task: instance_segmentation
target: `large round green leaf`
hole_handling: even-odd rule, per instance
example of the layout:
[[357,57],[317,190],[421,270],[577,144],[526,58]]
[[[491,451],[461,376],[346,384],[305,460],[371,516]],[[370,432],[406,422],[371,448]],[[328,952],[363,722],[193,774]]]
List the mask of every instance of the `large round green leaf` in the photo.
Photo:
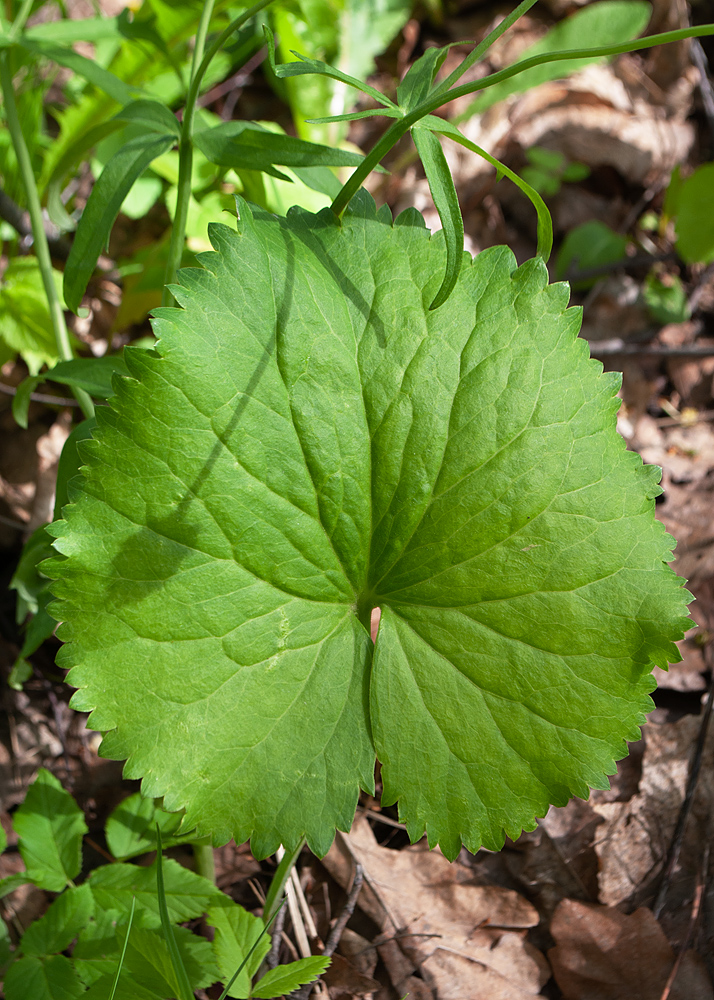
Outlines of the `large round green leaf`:
[[[554,804],[604,785],[650,707],[651,665],[677,660],[687,595],[670,569],[671,541],[653,515],[659,473],[628,451],[615,430],[618,378],[590,359],[564,284],[548,286],[544,264],[534,260],[518,268],[507,248],[493,248],[466,262],[446,304],[428,311],[444,273],[444,245],[412,210],[395,220],[362,194],[339,226],[328,211],[315,216],[296,209],[283,220],[241,205],[238,230],[213,227],[214,252],[201,257],[202,268],[183,271],[174,293],[182,308],[156,311],[157,352],[126,351],[130,377],[115,379],[117,394],[99,414],[82,487],[55,528],[59,553],[51,568],[76,708],[92,711],[91,726],[106,732],[104,754],[128,759],[127,772],[170,809],[186,808],[190,825],[220,841],[250,837],[259,856],[304,837],[319,854],[352,819],[359,787],[372,788],[375,749],[382,766],[385,802],[397,800],[412,838],[424,832],[452,858],[461,845],[498,847]],[[375,605],[383,610],[374,656],[364,623]]]

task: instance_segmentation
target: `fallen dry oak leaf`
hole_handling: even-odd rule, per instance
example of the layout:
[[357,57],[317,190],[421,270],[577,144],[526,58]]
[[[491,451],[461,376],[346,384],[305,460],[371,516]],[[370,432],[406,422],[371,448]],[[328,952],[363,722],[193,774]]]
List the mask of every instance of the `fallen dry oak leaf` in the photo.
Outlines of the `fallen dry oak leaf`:
[[528,1000],[537,995],[551,973],[542,955],[525,940],[526,931],[538,923],[538,913],[529,902],[513,890],[470,884],[473,873],[457,863],[450,864],[438,850],[429,851],[424,842],[398,851],[379,846],[366,818],[358,817],[350,834],[339,836],[323,863],[343,889],[350,887],[354,863],[362,864],[366,879],[357,905],[384,931],[377,947],[400,996],[416,986],[413,974],[417,969],[437,1000]]
[[[627,916],[613,907],[593,905],[567,899],[561,902],[554,915],[550,929],[557,946],[547,953],[555,978],[566,1000],[660,1000],[670,972],[675,962],[675,955],[653,913],[644,907]],[[691,950],[683,958],[669,995],[669,1000],[713,1000],[714,992],[702,960]]]
[[[702,719],[691,715],[669,724],[648,723],[642,732],[646,741],[638,792],[628,802],[604,802],[599,793],[591,793],[590,805],[605,821],[598,829],[595,847],[600,859],[599,898],[606,904],[637,903],[660,870],[671,840],[686,788],[689,767]],[[679,910],[685,924],[704,844],[709,836],[710,817],[714,806],[714,728],[710,727],[692,813],[689,819],[676,877],[668,901],[669,919]]]

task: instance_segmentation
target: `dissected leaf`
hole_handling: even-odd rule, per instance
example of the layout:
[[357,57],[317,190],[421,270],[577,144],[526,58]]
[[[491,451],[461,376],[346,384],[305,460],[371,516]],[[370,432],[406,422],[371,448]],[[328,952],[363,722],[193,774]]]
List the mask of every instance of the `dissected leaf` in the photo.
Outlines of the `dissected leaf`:
[[251,990],[251,997],[268,999],[288,994],[302,985],[313,982],[326,970],[330,963],[330,959],[323,956],[310,956],[285,965],[280,965],[268,971]]
[[[650,3],[639,0],[601,0],[601,2],[583,8],[561,21],[541,39],[522,53],[519,62],[531,57],[588,46],[593,47],[623,42],[638,36],[646,27],[651,15]],[[544,82],[565,77],[596,60],[581,58],[540,65],[490,87],[479,95],[471,106],[471,111],[480,113],[511,94],[523,93]]]
[[166,105],[158,101],[144,99],[131,102],[121,109],[115,116],[116,120],[142,124],[154,131],[173,135],[178,139],[181,134],[181,126],[175,116]]
[[223,982],[228,982],[243,963],[254,945],[255,949],[228,991],[228,996],[236,998],[245,998],[249,996],[251,980],[260,967],[263,960],[270,949],[270,937],[266,934],[263,921],[226,897],[208,910],[207,921],[215,930],[213,948]]
[[413,111],[428,95],[435,77],[444,62],[449,51],[448,47],[431,47],[413,63],[397,88],[397,97],[400,108],[405,112]]
[[84,994],[84,988],[69,959],[62,955],[56,955],[43,960],[36,957],[22,957],[11,965],[4,979],[4,1000],[75,1000]]
[[94,909],[94,901],[89,885],[86,883],[81,886],[68,888],[53,902],[41,918],[32,923],[21,939],[20,946],[24,954],[40,957],[62,952],[67,948],[92,917]]
[[153,159],[170,148],[175,141],[175,135],[158,135],[152,133],[138,136],[128,141],[110,160],[95,183],[79,223],[65,270],[64,291],[68,306],[76,312],[99,257],[107,241],[114,222],[124,200],[135,181],[149,165]]
[[50,891],[59,892],[78,875],[81,868],[81,849],[82,839],[87,830],[83,814],[72,797],[62,787],[58,779],[45,769],[41,769],[35,780],[29,787],[25,799],[13,816],[13,827],[18,836],[20,853],[33,882],[40,887]]
[[442,224],[446,248],[446,270],[442,284],[430,306],[431,310],[437,308],[447,300],[457,280],[464,255],[464,224],[453,179],[440,142],[434,133],[428,129],[415,127],[411,132],[418,153],[423,165],[433,200]]
[[196,145],[212,163],[239,169],[250,169],[271,172],[277,176],[286,176],[271,170],[274,164],[296,167],[335,166],[358,166],[364,157],[360,154],[305,141],[295,137],[273,132],[255,123],[242,121],[231,121],[196,133],[194,140]]
[[[136,897],[137,905],[146,909],[145,926],[156,928],[160,927],[159,910],[156,889],[156,863],[148,867],[118,863],[99,868],[92,872],[89,880],[96,903],[102,909],[119,911],[128,915],[131,911],[132,899]],[[182,922],[202,915],[221,893],[207,880],[170,859],[164,859],[164,877],[167,908],[172,922]]]
[[[443,236],[431,236],[414,210],[395,221],[362,193],[340,225],[328,209],[316,216],[295,209],[283,220],[241,205],[239,231],[213,226],[216,253],[201,256],[202,269],[185,270],[173,291],[183,308],[157,311],[157,352],[126,352],[130,375],[98,417],[95,439],[84,446],[88,473],[75,502],[51,529],[62,556],[42,568],[57,580],[53,586],[78,710],[92,710],[91,726],[106,732],[104,754],[128,759],[127,776],[144,776],[144,789],[218,841],[251,839],[258,856],[296,846],[303,835],[319,854],[353,818],[359,787],[372,788],[375,739],[387,804],[397,800],[412,839],[424,832],[452,858],[462,845],[498,848],[549,807],[606,784],[650,707],[651,664],[680,659],[674,642],[688,626],[681,583],[666,566],[673,544],[653,515],[659,473],[628,451],[615,429],[618,379],[590,360],[564,285],[549,286],[542,261],[517,266],[507,248],[490,248],[463,270],[447,303],[430,313],[445,263]],[[374,606],[383,608],[373,667],[366,623]]]

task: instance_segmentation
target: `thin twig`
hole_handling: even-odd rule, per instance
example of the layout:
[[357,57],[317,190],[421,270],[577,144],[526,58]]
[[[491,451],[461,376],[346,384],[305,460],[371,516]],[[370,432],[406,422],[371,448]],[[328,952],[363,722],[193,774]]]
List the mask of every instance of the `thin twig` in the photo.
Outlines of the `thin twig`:
[[266,962],[268,969],[273,969],[278,965],[279,953],[283,934],[286,912],[286,907],[282,906],[275,919],[272,932],[271,944],[271,948],[266,958]]
[[[29,212],[22,210],[4,190],[0,187],[0,217],[12,226],[21,238],[24,250],[32,246],[33,238]],[[51,254],[57,259],[66,260],[69,256],[71,246],[68,240],[58,233],[57,228],[46,221],[44,226]]]
[[670,347],[665,345],[646,343],[638,343],[628,344],[617,338],[606,341],[589,341],[590,354],[598,358],[613,356],[643,356],[673,358],[702,358],[714,356],[714,345],[707,346],[695,345],[684,345],[677,347]]
[[[329,958],[333,955],[338,946],[346,926],[354,911],[363,882],[364,872],[361,863],[355,863],[355,872],[352,884],[344,907],[331,931],[323,950],[323,955]],[[318,983],[309,983],[290,994],[290,1000],[307,1000],[312,992],[316,987]]]
[[670,846],[665,860],[660,886],[653,909],[654,916],[658,919],[662,912],[671,879],[678,862],[687,821],[693,804],[697,783],[701,768],[703,753],[714,702],[714,671],[712,665],[711,644],[706,649],[706,657],[709,667],[712,672],[707,699],[702,716],[695,750],[690,766],[686,791]]
[[363,882],[364,872],[362,864],[356,863],[354,878],[346,903],[329,936],[324,949],[324,953],[327,957],[333,955],[339,943],[345,928],[354,911]]
[[670,993],[683,959],[691,944],[701,909],[701,904],[709,862],[709,843],[705,847],[700,869],[698,873],[692,908],[686,934],[664,987],[661,995],[660,1000],[669,1000]]
[[687,304],[690,314],[696,310],[703,295],[710,281],[714,275],[714,262],[704,270],[699,279],[696,286],[688,297]]
[[641,254],[604,264],[580,270],[573,266],[577,263],[577,258],[564,274],[564,279],[571,283],[576,283],[582,281],[605,276],[619,270],[628,270],[633,268],[646,267],[656,263],[676,260],[676,255],[672,250],[661,254]]
[[[78,400],[71,398],[67,398],[38,393],[31,393],[30,398],[32,401],[59,406],[79,406]],[[17,395],[17,389],[0,382],[0,392],[13,396]]]
[[699,87],[706,116],[712,136],[714,136],[714,88],[709,76],[709,67],[707,58],[703,48],[698,39],[692,39],[690,51],[693,61],[699,72]]

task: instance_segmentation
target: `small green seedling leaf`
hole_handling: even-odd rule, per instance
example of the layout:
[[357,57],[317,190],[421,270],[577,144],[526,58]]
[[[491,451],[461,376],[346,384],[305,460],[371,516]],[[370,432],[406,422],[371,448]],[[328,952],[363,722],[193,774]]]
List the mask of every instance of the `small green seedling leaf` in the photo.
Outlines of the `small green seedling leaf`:
[[700,167],[689,177],[682,181],[674,176],[670,186],[673,190],[673,196],[668,196],[667,203],[669,214],[676,214],[677,251],[686,263],[711,263],[714,259],[714,162]]
[[267,1000],[289,994],[301,986],[315,981],[327,968],[330,964],[330,958],[322,956],[311,956],[288,964],[280,965],[266,973],[253,988],[250,994],[252,998]]
[[44,960],[36,957],[23,957],[12,963],[4,979],[4,1000],[76,1000],[84,995],[84,987],[69,959],[62,955],[54,955]]
[[[210,231],[215,248],[171,288],[180,306],[155,313],[156,351],[124,351],[130,375],[97,413],[97,430],[86,446],[82,488],[51,529],[59,555],[47,565],[65,638],[60,664],[71,669],[74,708],[93,712],[89,725],[104,732],[103,754],[129,760],[125,771],[172,810],[186,809],[185,823],[218,842],[251,840],[256,856],[296,849],[302,838],[320,855],[353,820],[359,788],[372,789],[375,755],[381,761],[385,803],[397,801],[412,840],[424,834],[453,859],[462,846],[499,848],[549,807],[603,786],[651,707],[651,666],[677,660],[688,596],[668,566],[672,542],[653,514],[659,474],[628,450],[616,429],[618,379],[589,358],[566,285],[551,285],[540,258],[518,266],[507,247],[490,248],[463,266],[449,300],[430,312],[447,264],[444,235],[430,233],[413,209],[394,220],[362,191],[338,222],[330,208],[316,215],[295,208],[283,219],[239,203],[238,229],[215,224]],[[122,878],[115,865],[91,876],[96,902],[99,882]],[[366,627],[375,606],[383,615],[374,647]]]
[[562,244],[556,260],[556,273],[559,278],[570,277],[575,288],[589,288],[598,280],[597,276],[581,280],[577,280],[577,272],[618,263],[626,258],[627,238],[615,232],[598,220],[592,220],[570,230]]
[[397,88],[398,103],[403,113],[407,113],[413,110],[426,99],[432,86],[434,80],[448,53],[448,47],[430,47],[421,57],[414,62]]
[[654,269],[648,273],[643,286],[643,296],[650,314],[655,321],[663,325],[673,323],[682,323],[689,319],[691,314],[686,293],[681,280],[677,275],[660,274]]
[[181,127],[176,117],[166,105],[159,101],[143,99],[126,104],[115,116],[115,120],[142,124],[152,131],[180,138],[181,132]]
[[25,800],[14,814],[13,826],[18,836],[20,852],[32,882],[41,888],[59,893],[79,874],[81,867],[81,843],[87,829],[83,814],[72,797],[62,787],[59,781],[47,770],[41,768],[35,781],[29,786]]
[[94,900],[89,885],[86,883],[81,886],[68,888],[53,902],[43,916],[31,924],[22,937],[20,947],[24,954],[39,957],[56,954],[65,950],[88,923],[94,912]]
[[426,128],[413,127],[412,137],[423,165],[433,200],[442,224],[446,247],[446,267],[443,282],[430,306],[432,310],[437,308],[447,300],[457,281],[464,254],[464,226],[458,199],[451,172],[439,140],[433,132]]
[[174,135],[156,135],[152,133],[131,139],[110,159],[95,184],[79,223],[66,267],[64,279],[64,292],[68,307],[76,312],[99,257],[109,237],[111,229],[123,202],[135,181],[156,157],[169,149],[175,141]]

